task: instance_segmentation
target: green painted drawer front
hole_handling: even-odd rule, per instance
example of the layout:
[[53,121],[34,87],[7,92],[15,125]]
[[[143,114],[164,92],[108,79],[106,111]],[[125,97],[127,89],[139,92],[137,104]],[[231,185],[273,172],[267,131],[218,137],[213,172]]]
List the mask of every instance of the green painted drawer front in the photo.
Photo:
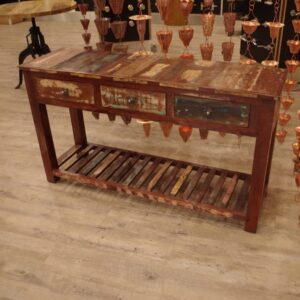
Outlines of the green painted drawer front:
[[202,120],[209,121],[215,123],[219,123],[227,125],[232,125],[242,127],[248,127],[249,123],[250,109],[250,105],[246,104],[240,104],[223,101],[213,100],[209,99],[201,98],[196,99],[183,96],[176,96],[175,101],[175,116],[181,118],[189,118]]

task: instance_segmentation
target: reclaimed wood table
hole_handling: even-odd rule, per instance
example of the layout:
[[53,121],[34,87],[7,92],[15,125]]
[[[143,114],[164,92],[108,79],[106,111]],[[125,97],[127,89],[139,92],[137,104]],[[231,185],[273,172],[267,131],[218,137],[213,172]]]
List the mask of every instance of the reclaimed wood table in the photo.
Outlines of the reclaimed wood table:
[[[9,3],[0,5],[0,18],[6,18],[10,19],[14,17],[25,19],[31,19],[32,25],[26,37],[27,46],[24,50],[20,52],[19,57],[19,64],[22,64],[28,56],[36,57],[36,55],[41,56],[46,54],[50,52],[50,48],[46,43],[43,35],[40,29],[36,24],[35,18],[38,17],[57,14],[69,11],[75,9],[77,5],[75,1],[71,0],[37,0],[33,1],[24,1],[16,3]],[[20,69],[19,74],[19,82],[15,89],[17,89],[21,87],[23,79],[22,72]]]
[[[61,49],[19,67],[24,71],[28,95],[46,174],[48,181],[53,183],[61,178],[107,189],[111,189],[161,202],[204,211],[227,218],[236,218],[245,221],[245,231],[256,232],[259,214],[269,179],[281,93],[286,79],[286,74],[284,70],[256,65],[247,66],[233,63],[182,60],[178,58],[163,58],[155,55],[143,57],[132,54],[89,52],[73,49]],[[127,124],[132,118],[159,122],[167,135],[168,129],[174,124],[183,126],[229,133],[256,138],[256,142],[252,174],[248,174],[204,166],[193,163],[124,150],[87,142],[83,116],[83,110],[107,114],[112,121],[119,114]],[[75,144],[57,159],[47,112],[47,104],[63,107],[69,109]]]

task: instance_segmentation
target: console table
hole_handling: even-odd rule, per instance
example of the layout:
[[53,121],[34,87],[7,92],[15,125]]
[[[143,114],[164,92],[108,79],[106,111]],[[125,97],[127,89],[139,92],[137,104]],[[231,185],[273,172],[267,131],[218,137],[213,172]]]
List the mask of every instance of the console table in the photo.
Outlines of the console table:
[[[132,54],[110,53],[104,54],[94,51],[86,52],[76,49],[61,49],[20,66],[24,73],[28,95],[46,174],[48,181],[55,182],[61,178],[107,189],[111,189],[161,202],[207,212],[227,218],[236,218],[245,221],[245,231],[256,233],[259,213],[269,180],[278,114],[280,103],[279,99],[286,79],[286,74],[284,70],[256,65],[247,66],[233,63],[182,60],[178,58],[165,58],[156,55],[144,57]],[[159,157],[87,142],[83,116],[83,110],[107,114],[112,121],[119,114],[127,124],[132,118],[159,122],[164,127],[178,125],[229,133],[256,138],[256,142],[252,174],[248,174],[203,166],[194,163],[174,160],[167,157]],[[57,159],[54,146],[46,106],[50,104],[69,109],[75,144]]]

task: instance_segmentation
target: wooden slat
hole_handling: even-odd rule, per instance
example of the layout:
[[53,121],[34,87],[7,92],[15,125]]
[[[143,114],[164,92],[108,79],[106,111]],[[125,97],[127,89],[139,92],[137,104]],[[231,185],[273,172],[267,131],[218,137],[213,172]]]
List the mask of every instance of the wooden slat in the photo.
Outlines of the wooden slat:
[[181,170],[182,163],[178,163],[174,166],[173,170],[171,170],[165,173],[164,180],[161,180],[161,183],[158,184],[156,188],[158,191],[164,194],[170,185],[171,185],[172,181],[176,179],[176,177]]
[[234,208],[235,209],[239,211],[243,210],[244,209],[248,199],[248,194],[250,186],[251,181],[250,177],[245,180],[240,192],[237,202]]
[[207,192],[210,186],[210,184],[213,179],[215,175],[215,170],[213,169],[211,169],[207,175],[204,182],[200,187],[195,190],[193,194],[194,194],[192,198],[198,199],[197,200],[197,202],[201,202],[203,198]]
[[118,149],[116,152],[109,157],[97,168],[92,172],[92,176],[93,178],[97,177],[110,166],[113,162],[121,153],[120,149],[119,151]]
[[99,164],[111,153],[112,149],[105,149],[105,150],[97,154],[97,156],[95,157],[90,161],[88,165],[87,165],[79,171],[79,174],[87,175]]
[[195,175],[192,177],[190,182],[183,194],[183,199],[189,199],[189,198],[196,187],[205,169],[205,167],[200,167]]
[[186,168],[181,175],[177,181],[172,189],[170,194],[174,196],[176,196],[180,189],[191,172],[192,172],[193,168],[193,167],[189,165]]
[[70,159],[63,164],[62,167],[64,170],[68,170],[71,167],[79,160],[86,155],[94,148],[94,145],[89,145],[80,152],[76,155],[71,157],[71,159]]
[[137,156],[127,159],[126,163],[123,164],[111,178],[112,181],[117,182],[121,181],[124,176],[126,176],[126,175],[136,163],[140,158],[140,155],[137,155]]
[[136,184],[134,184],[135,187],[140,188],[159,165],[161,161],[161,158],[156,158],[151,166],[144,171],[141,176],[138,180]]
[[130,154],[129,152],[124,152],[126,153],[123,153],[107,168],[105,172],[104,172],[97,178],[100,178],[102,180],[109,180],[109,179],[122,165],[125,161],[129,158]]
[[230,200],[235,189],[238,182],[238,175],[235,174],[231,180],[227,190],[222,200],[222,204],[225,208],[227,206]]
[[103,148],[104,147],[98,147],[91,153],[90,153],[86,156],[82,158],[73,165],[73,166],[67,171],[76,173],[78,172],[90,162]]
[[164,174],[170,166],[172,163],[172,161],[167,161],[162,165],[160,169],[149,183],[147,187],[147,190],[150,191],[152,190]]
[[58,158],[58,166],[61,166],[63,164],[69,159],[76,153],[80,151],[82,148],[82,146],[80,145],[75,145],[72,147]]
[[227,173],[225,172],[220,175],[218,180],[207,202],[207,203],[212,204],[214,204],[216,201],[220,193],[225,182],[227,177]]
[[143,161],[138,164],[138,166],[134,166],[134,170],[128,176],[122,184],[125,185],[130,185],[143,170],[146,165],[148,164],[152,157],[148,156],[144,158]]

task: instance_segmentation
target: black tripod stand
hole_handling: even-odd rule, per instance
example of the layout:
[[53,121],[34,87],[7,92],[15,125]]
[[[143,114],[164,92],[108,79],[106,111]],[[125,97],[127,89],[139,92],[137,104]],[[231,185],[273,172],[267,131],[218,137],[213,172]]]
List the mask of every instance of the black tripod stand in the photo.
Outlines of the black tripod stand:
[[[37,26],[36,25],[35,18],[31,18],[32,23],[32,27],[29,30],[29,34],[26,35],[27,46],[19,55],[19,64],[23,63],[27,57],[31,55],[34,58],[36,58],[36,55],[41,56],[50,52],[50,48],[48,46],[45,42],[44,37],[41,32],[39,27]],[[16,87],[17,90],[22,85],[23,79],[23,75],[21,70],[19,70],[19,83]]]

